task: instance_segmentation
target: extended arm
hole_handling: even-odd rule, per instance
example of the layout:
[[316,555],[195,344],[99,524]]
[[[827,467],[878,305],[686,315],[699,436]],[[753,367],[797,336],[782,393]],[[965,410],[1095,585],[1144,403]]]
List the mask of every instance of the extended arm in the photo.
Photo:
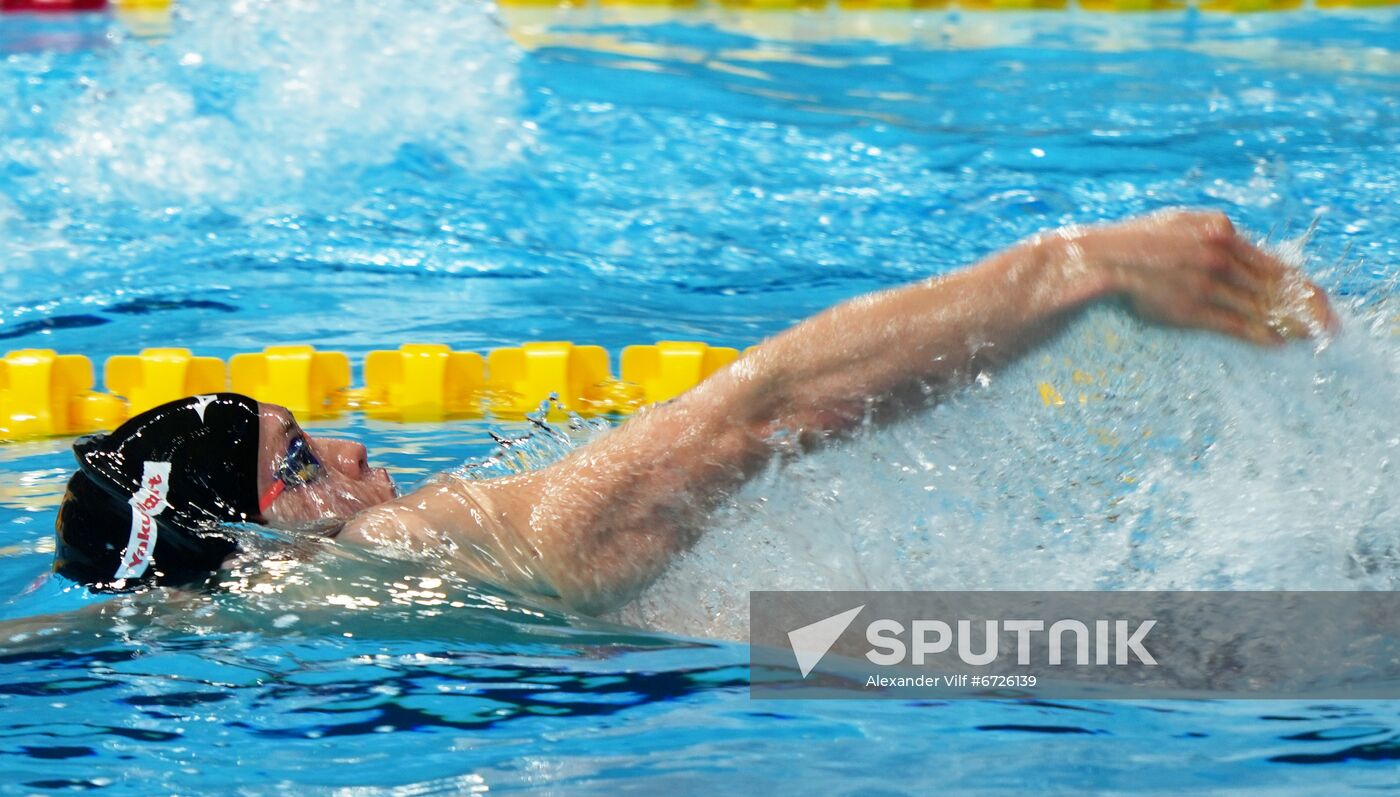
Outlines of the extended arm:
[[1301,279],[1289,299],[1287,269],[1237,236],[1223,215],[1178,213],[1155,216],[1121,225],[1068,231],[1034,238],[960,272],[849,300],[786,330],[672,402],[644,410],[604,436],[541,471],[485,482],[454,481],[437,487],[439,499],[413,504],[416,519],[465,545],[485,576],[541,592],[553,592],[582,611],[603,611],[628,600],[655,578],[674,554],[692,543],[714,505],[755,473],[787,442],[839,430],[858,422],[872,407],[912,386],[955,383],[970,370],[1020,353],[1063,319],[1100,298],[1122,295],[1145,317],[1176,325],[1213,329],[1263,344],[1282,342],[1281,332],[1308,333],[1300,318],[1332,319],[1320,292]]

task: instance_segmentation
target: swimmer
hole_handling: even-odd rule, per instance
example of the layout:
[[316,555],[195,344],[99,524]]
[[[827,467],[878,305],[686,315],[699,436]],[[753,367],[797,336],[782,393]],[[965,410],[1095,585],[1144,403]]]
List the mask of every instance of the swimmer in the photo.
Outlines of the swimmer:
[[81,468],[71,479],[57,518],[56,571],[95,590],[126,591],[158,585],[198,588],[240,555],[230,522],[254,522],[278,528],[318,527],[339,543],[373,546],[396,556],[446,558],[463,573],[518,593],[553,598],[582,613],[603,613],[635,597],[704,531],[710,511],[781,452],[809,446],[923,400],[1021,354],[1089,304],[1117,299],[1150,322],[1222,333],[1265,347],[1333,331],[1338,324],[1321,288],[1241,237],[1223,214],[1174,211],[1103,226],[1063,229],[1029,239],[964,270],[845,301],[778,334],[688,392],[646,409],[545,469],[493,479],[470,480],[442,473],[401,497],[385,470],[370,468],[363,444],[306,435],[286,409],[229,393],[183,399],[140,414],[109,435],[86,436],[73,446]]

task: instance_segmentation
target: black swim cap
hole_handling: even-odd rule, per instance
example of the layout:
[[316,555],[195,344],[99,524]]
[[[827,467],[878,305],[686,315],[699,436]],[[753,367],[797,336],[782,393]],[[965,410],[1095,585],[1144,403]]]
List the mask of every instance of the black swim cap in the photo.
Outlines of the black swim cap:
[[204,583],[238,547],[222,523],[258,520],[257,467],[260,444],[259,406],[253,399],[230,392],[179,399],[136,416],[111,433],[86,436],[73,444],[80,470],[71,478],[56,521],[55,571],[99,591],[119,591],[149,584],[184,585]]

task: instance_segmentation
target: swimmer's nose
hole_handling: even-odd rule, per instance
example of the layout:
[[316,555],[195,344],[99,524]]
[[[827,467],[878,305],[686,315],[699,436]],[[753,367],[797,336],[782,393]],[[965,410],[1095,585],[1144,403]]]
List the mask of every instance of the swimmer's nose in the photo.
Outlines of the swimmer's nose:
[[323,439],[315,441],[320,451],[324,452],[323,463],[346,476],[358,479],[367,477],[371,473],[368,463],[366,446],[356,441]]

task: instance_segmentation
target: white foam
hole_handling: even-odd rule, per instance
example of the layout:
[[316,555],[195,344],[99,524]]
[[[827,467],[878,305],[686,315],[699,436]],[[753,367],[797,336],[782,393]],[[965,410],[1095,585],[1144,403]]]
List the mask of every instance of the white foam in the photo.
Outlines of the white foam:
[[331,178],[338,172],[390,162],[405,144],[421,144],[458,166],[502,165],[518,155],[528,139],[518,116],[517,52],[486,4],[450,2],[383,3],[349,0],[333,5],[292,0],[243,0],[228,2],[182,2],[172,38],[159,44],[120,41],[104,71],[84,77],[86,92],[64,112],[55,141],[38,154],[38,165],[75,194],[97,200],[120,199],[148,207],[283,196]]
[[[758,589],[1395,589],[1400,583],[1400,491],[1391,463],[1400,444],[1394,421],[1400,401],[1400,348],[1379,304],[1350,320],[1346,334],[1321,352],[1303,343],[1270,353],[1217,337],[1147,328],[1117,310],[1103,308],[1086,316],[1063,337],[980,386],[968,387],[931,411],[772,471],[746,488],[702,539],[618,619],[675,632],[742,639],[747,635],[747,592]],[[1040,384],[1051,385],[1066,403],[1046,406]]]

